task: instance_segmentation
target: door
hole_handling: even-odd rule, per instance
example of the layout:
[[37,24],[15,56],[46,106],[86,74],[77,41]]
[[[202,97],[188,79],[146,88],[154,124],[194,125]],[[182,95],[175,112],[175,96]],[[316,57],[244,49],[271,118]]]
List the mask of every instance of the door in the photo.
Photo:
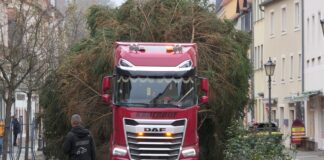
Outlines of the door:
[[321,145],[320,147],[323,151],[324,149],[324,108],[322,108],[321,113]]

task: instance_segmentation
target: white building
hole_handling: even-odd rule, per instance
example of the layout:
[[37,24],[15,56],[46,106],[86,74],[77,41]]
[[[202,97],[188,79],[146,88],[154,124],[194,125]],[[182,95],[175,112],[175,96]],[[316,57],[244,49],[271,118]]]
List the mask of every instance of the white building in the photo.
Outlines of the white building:
[[324,0],[304,0],[304,14],[303,18],[304,34],[304,40],[303,44],[304,48],[304,74],[305,78],[304,85],[304,93],[307,93],[307,99],[305,102],[305,115],[306,133],[310,140],[315,142],[315,146],[319,149],[324,150],[324,97],[323,95],[324,87],[324,39],[323,28],[321,28],[320,20],[324,18]]

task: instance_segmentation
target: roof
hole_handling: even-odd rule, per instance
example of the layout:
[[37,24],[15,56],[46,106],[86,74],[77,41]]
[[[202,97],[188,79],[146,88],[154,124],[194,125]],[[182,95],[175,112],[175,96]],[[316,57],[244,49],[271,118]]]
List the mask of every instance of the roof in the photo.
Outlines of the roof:
[[259,5],[261,6],[265,6],[271,4],[271,3],[280,1],[282,0],[266,0]]
[[[135,66],[141,66],[164,67],[175,67],[179,65],[185,61],[190,60],[192,61],[192,65],[194,68],[197,64],[196,57],[197,48],[195,43],[154,43],[132,42],[117,42],[115,45],[115,65],[118,65],[120,59],[124,59],[128,61]],[[180,45],[182,49],[178,51],[167,52],[167,48],[170,47],[175,50],[173,47],[176,45]],[[130,49],[135,43],[139,47],[138,51]]]

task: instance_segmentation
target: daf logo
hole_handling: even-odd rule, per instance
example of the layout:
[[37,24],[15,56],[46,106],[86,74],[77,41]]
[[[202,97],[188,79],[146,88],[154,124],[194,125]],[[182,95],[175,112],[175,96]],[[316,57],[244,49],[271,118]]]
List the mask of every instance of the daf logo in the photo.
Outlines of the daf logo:
[[165,132],[166,130],[166,128],[144,128],[144,131],[147,132]]

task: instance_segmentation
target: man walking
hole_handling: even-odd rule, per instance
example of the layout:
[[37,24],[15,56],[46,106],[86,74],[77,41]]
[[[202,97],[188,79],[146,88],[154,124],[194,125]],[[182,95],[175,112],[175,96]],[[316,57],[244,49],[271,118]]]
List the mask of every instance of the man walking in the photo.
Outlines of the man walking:
[[17,137],[18,135],[21,131],[20,125],[19,121],[18,121],[16,116],[13,116],[12,122],[13,128],[14,141],[13,145],[16,146],[17,146]]
[[76,114],[73,114],[71,118],[71,122],[72,128],[65,138],[63,146],[64,153],[69,155],[70,160],[95,160],[96,156],[95,151],[95,144],[93,139],[89,131],[90,130],[85,129],[81,124],[81,119],[80,115]]

